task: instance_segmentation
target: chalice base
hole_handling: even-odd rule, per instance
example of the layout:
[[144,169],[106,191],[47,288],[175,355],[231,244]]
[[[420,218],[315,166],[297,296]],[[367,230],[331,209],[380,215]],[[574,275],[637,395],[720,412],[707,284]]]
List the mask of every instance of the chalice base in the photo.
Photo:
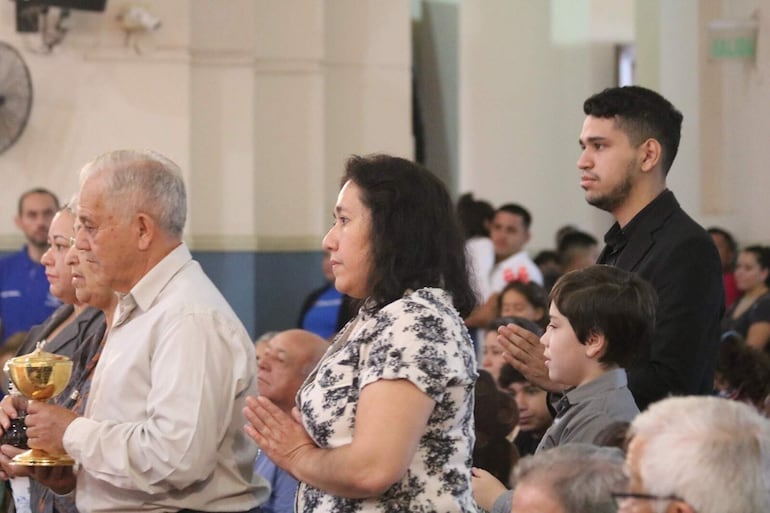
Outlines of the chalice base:
[[44,466],[48,467],[53,466],[71,466],[75,464],[74,459],[67,454],[56,454],[52,455],[44,451],[37,449],[31,449],[18,455],[12,459],[12,464],[22,466]]

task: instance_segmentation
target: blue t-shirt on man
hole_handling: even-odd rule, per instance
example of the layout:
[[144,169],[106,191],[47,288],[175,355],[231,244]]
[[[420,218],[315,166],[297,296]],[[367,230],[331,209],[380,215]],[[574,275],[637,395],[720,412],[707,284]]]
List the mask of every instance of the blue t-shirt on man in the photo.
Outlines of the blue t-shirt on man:
[[33,326],[41,323],[51,315],[62,303],[49,292],[49,283],[45,274],[45,266],[30,259],[25,245],[20,251],[0,259],[0,345],[4,344],[8,337],[18,332],[24,332]]
[[270,496],[266,502],[260,505],[260,513],[294,513],[295,498],[298,486],[298,482],[284,470],[276,466],[264,453],[260,451],[254,465],[254,471],[270,483],[271,491]]

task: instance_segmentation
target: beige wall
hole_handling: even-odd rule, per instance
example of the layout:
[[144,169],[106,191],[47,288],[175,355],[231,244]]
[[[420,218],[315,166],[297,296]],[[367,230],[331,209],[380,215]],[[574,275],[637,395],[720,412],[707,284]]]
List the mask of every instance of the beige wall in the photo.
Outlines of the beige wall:
[[65,197],[76,191],[76,170],[97,153],[120,147],[152,147],[174,158],[187,173],[191,205],[187,236],[195,249],[255,250],[318,249],[329,220],[344,160],[349,154],[383,151],[411,157],[410,8],[409,0],[227,0],[153,0],[141,2],[164,22],[159,31],[126,39],[115,18],[129,1],[109,0],[106,13],[72,12],[73,27],[62,44],[49,54],[36,53],[40,36],[15,34],[13,2],[0,2],[0,38],[20,49],[31,70],[36,97],[29,125],[17,144],[0,156],[4,201],[0,206],[0,248],[11,249],[21,242],[12,222],[17,195],[26,188],[44,184]]
[[460,191],[473,191],[497,205],[507,202],[520,203],[529,209],[533,216],[531,251],[552,246],[555,230],[569,221],[599,235],[609,226],[609,216],[585,205],[580,189],[576,164],[579,155],[578,138],[583,119],[582,102],[589,94],[612,84],[614,80],[614,52],[611,44],[584,39],[567,43],[561,41],[575,37],[551,33],[553,22],[551,3],[526,0],[465,1],[461,6],[460,47]]
[[[0,248],[11,249],[21,242],[12,223],[17,195],[26,188],[45,184],[64,197],[76,191],[76,170],[93,155],[117,147],[153,147],[176,159],[186,171],[191,193],[190,240],[199,249],[316,249],[326,228],[346,155],[382,151],[412,156],[410,74],[409,0],[148,0],[141,2],[164,21],[160,31],[126,41],[114,18],[129,1],[109,0],[107,13],[73,12],[71,33],[51,54],[38,53],[39,37],[15,34],[13,2],[0,2],[0,38],[21,49],[34,77],[35,101],[29,125],[19,142],[0,157],[4,200],[0,205]],[[535,220],[532,250],[550,246],[555,228],[572,221],[600,236],[611,221],[607,215],[585,205],[576,179],[577,142],[585,97],[615,82],[613,42],[633,37],[638,45],[638,82],[660,90],[685,112],[683,144],[669,183],[691,215],[704,224],[720,223],[733,230],[742,242],[770,242],[765,195],[769,189],[770,134],[770,13],[760,0],[463,0],[460,5],[459,191],[472,190],[494,202],[518,201],[532,209]],[[747,17],[757,11],[761,30],[756,63],[713,61],[707,57],[705,25],[711,18]],[[630,8],[634,26],[621,31],[606,24],[627,23]],[[572,25],[565,22],[563,6],[570,5]],[[611,1],[614,11],[596,7]],[[598,19],[596,11],[613,16]]]
[[[733,231],[741,242],[770,242],[765,195],[770,188],[770,173],[765,172],[770,158],[770,90],[770,10],[759,11],[763,0],[641,0],[614,3],[626,10],[612,10],[613,18],[596,16],[605,0],[465,0],[460,5],[460,191],[472,190],[496,204],[518,201],[532,210],[534,222],[530,252],[552,246],[555,229],[570,221],[600,237],[612,219],[584,203],[577,179],[578,135],[583,118],[582,103],[588,95],[615,84],[613,45],[632,37],[637,47],[637,83],[659,90],[683,112],[685,119],[680,150],[668,182],[689,214],[704,225],[720,224]],[[756,62],[718,61],[708,58],[706,25],[712,18],[746,18],[753,13],[758,13],[760,32]],[[627,23],[633,19],[631,30],[603,27],[602,23]]]

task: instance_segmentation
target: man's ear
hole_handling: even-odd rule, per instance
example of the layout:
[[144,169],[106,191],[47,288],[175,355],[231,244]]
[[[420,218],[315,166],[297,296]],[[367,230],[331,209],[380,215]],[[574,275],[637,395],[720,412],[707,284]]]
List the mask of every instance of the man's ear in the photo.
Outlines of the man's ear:
[[148,249],[154,237],[155,237],[157,228],[153,219],[146,214],[140,212],[136,217],[135,220],[138,238],[138,247],[140,251],[144,251]]
[[586,356],[592,359],[597,359],[604,355],[606,351],[607,341],[603,333],[596,330],[592,330],[585,345],[585,350]]
[[16,226],[18,229],[23,231],[21,217],[18,215],[17,214],[14,218],[14,222]]
[[647,172],[652,171],[660,163],[662,155],[662,148],[659,141],[653,138],[649,138],[640,145],[638,150],[639,152],[639,164],[642,171]]

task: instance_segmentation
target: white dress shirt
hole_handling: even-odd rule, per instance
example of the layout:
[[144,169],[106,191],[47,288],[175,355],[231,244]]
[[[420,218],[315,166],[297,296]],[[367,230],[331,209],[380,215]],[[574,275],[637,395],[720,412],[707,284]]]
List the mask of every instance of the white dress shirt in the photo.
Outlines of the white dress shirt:
[[85,415],[72,422],[64,434],[64,446],[79,464],[76,493],[78,509],[82,512],[174,511],[185,508],[207,511],[246,511],[266,499],[269,489],[264,480],[252,472],[257,446],[242,432],[245,419],[241,413],[246,395],[256,395],[254,349],[250,337],[224,298],[190,255],[188,248],[182,243],[146,274],[121,301],[94,375]]

